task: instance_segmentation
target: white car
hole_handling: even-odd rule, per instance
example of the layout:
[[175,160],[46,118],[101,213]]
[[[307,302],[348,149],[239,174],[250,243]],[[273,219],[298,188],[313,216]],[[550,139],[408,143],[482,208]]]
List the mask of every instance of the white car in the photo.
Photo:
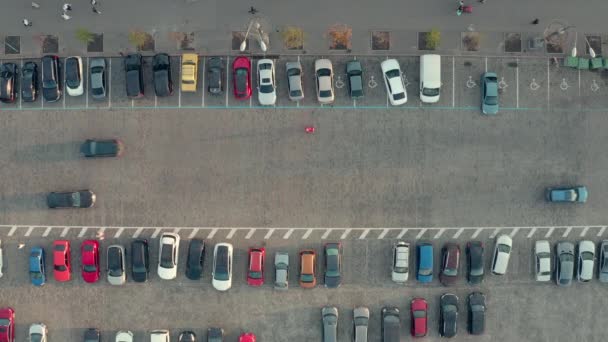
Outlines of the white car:
[[493,256],[492,265],[491,269],[493,274],[500,275],[504,275],[507,271],[510,255],[512,247],[512,240],[510,236],[503,234],[498,237],[496,241],[495,248]]
[[393,256],[392,273],[391,277],[393,282],[400,283],[404,283],[408,280],[409,272],[409,243],[404,242],[400,241],[394,246],[393,251]]
[[333,76],[334,78],[332,62],[328,59],[319,59],[315,61],[315,73],[317,93],[317,98],[319,103],[324,104],[330,104],[334,102],[334,92],[333,83],[334,85]]
[[591,241],[587,240],[579,241],[578,248],[578,282],[588,282],[593,278],[594,272],[595,248],[595,244]]
[[125,262],[126,255],[125,248],[120,245],[109,245],[107,251],[106,255],[107,263],[107,278],[108,282],[112,285],[124,285],[126,282],[126,260]]
[[115,337],[115,342],[133,342],[133,333],[130,331],[118,331]]
[[29,330],[29,341],[32,342],[46,342],[47,340],[47,334],[48,330],[46,325],[42,323],[34,323],[30,325]]
[[232,268],[233,246],[228,243],[219,243],[214,246],[212,277],[212,284],[214,288],[220,291],[226,291],[231,288],[232,282]]
[[73,96],[78,96],[83,95],[84,91],[83,83],[83,64],[81,56],[72,56],[66,58],[65,63],[65,86],[68,95]]
[[3,255],[2,242],[0,239],[0,279],[3,275]]
[[546,240],[540,240],[535,242],[534,254],[535,256],[535,269],[536,281],[543,282],[550,281],[551,277],[551,250],[549,242]]
[[170,342],[170,338],[169,331],[167,330],[155,330],[150,333],[150,342]]
[[275,69],[274,62],[270,59],[262,59],[257,62],[258,80],[258,98],[260,105],[274,105],[277,97],[276,94]]
[[407,101],[407,95],[403,81],[402,77],[402,73],[398,61],[395,59],[389,59],[382,62],[381,65],[382,72],[390,103],[394,106],[405,104]]
[[173,233],[163,233],[160,238],[159,255],[159,262],[157,272],[160,278],[166,280],[175,279],[177,275],[178,255],[180,240],[180,235]]

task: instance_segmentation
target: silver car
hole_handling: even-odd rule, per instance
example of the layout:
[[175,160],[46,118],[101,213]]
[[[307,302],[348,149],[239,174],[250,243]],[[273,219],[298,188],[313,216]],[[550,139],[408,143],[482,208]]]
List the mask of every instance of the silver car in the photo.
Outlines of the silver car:
[[392,276],[391,274],[392,282],[400,283],[404,283],[408,280],[409,272],[409,243],[401,241],[394,246],[393,251]]
[[133,333],[130,331],[118,331],[115,337],[115,342],[133,342]]
[[125,284],[126,280],[125,252],[125,248],[120,245],[112,245],[108,247],[107,254],[107,276],[108,282],[112,285],[121,285]]
[[590,281],[593,277],[594,270],[595,250],[595,244],[591,241],[587,240],[579,241],[578,248],[578,273],[577,277],[579,282],[586,282]]
[[292,101],[296,101],[303,100],[304,96],[302,82],[302,67],[300,61],[294,62],[286,62],[286,69],[288,80],[288,85],[289,99]]
[[278,290],[288,290],[289,261],[289,256],[287,252],[276,252],[274,261],[275,271],[275,279],[274,288]]
[[338,313],[338,309],[335,307],[327,306],[322,308],[323,335],[323,342],[338,342],[337,335]]
[[48,330],[46,325],[42,323],[35,323],[30,325],[29,330],[29,341],[32,342],[46,342],[47,340],[47,334]]
[[90,62],[90,90],[92,98],[97,99],[104,99],[106,96],[106,63],[104,58],[93,58]]
[[369,319],[370,315],[368,307],[356,307],[353,311],[354,335],[354,342],[368,342],[368,331]]
[[547,240],[540,240],[535,242],[535,247],[534,251],[535,257],[535,275],[536,281],[549,281],[551,276],[551,256],[550,245]]
[[599,278],[600,282],[608,282],[608,240],[603,240],[601,243],[600,247],[599,270]]
[[572,282],[574,270],[574,244],[567,242],[558,242],[556,246],[555,262],[556,272],[556,281],[557,285],[562,286],[570,286]]

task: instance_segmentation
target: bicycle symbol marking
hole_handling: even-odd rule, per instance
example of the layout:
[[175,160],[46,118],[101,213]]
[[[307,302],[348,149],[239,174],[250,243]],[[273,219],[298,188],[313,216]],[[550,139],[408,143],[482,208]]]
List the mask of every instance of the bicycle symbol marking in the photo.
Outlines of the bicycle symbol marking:
[[470,77],[469,75],[468,81],[467,79],[466,84],[467,88],[472,88],[476,86],[475,80],[474,82],[471,75]]
[[568,83],[567,83],[565,78],[563,78],[560,84],[560,89],[563,91],[567,90],[569,87]]
[[337,76],[337,81],[336,79],[335,84],[336,88],[340,89],[344,87],[345,84],[343,80],[342,82],[341,76]]
[[509,86],[508,85],[504,80],[504,77],[501,77],[501,79],[499,83],[498,84],[498,88],[501,89],[505,89]]
[[372,76],[371,74],[370,79],[368,82],[368,87],[372,89],[378,86],[377,82],[375,80],[373,74]]
[[404,84],[404,87],[406,87],[406,89],[409,84],[410,84],[408,80],[406,75],[404,74],[401,75],[401,76],[403,84]]
[[591,90],[594,92],[597,92],[599,89],[600,88],[595,79],[593,79],[592,82],[591,86]]
[[539,89],[540,87],[540,85],[536,82],[535,78],[533,78],[530,84],[530,89],[533,91],[535,91]]

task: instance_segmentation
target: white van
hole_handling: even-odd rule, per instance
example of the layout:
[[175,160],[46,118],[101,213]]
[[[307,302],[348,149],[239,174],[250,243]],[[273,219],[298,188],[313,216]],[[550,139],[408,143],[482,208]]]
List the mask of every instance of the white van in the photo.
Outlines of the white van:
[[439,101],[441,84],[441,62],[440,55],[430,54],[420,56],[420,98],[423,103],[435,103]]
[[150,337],[150,342],[170,342],[169,335],[169,331],[167,330],[155,330],[151,332]]

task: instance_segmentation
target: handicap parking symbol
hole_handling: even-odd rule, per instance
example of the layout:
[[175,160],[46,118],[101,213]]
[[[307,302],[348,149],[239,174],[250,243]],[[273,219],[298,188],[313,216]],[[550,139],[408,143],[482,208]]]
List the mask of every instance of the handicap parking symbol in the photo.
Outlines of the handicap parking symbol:
[[373,74],[372,76],[371,74],[370,79],[368,82],[368,87],[372,89],[378,86],[377,81],[375,81]]
[[509,86],[508,85],[505,80],[504,82],[504,77],[501,77],[501,79],[499,83],[498,84],[498,88],[501,89],[505,89]]
[[565,91],[570,87],[567,82],[565,78],[563,78],[560,84],[560,89],[563,91]]
[[344,87],[345,84],[343,80],[342,82],[341,76],[338,75],[336,80],[335,83],[336,88],[340,89]]
[[470,77],[469,75],[469,77],[466,83],[467,88],[472,88],[476,86],[475,80],[474,82],[471,75]]
[[532,78],[532,80],[530,84],[530,88],[532,91],[536,91],[537,90],[541,87],[540,86],[536,81],[535,78]]
[[599,89],[600,88],[595,79],[593,79],[592,82],[591,86],[591,90],[594,92],[597,92]]

